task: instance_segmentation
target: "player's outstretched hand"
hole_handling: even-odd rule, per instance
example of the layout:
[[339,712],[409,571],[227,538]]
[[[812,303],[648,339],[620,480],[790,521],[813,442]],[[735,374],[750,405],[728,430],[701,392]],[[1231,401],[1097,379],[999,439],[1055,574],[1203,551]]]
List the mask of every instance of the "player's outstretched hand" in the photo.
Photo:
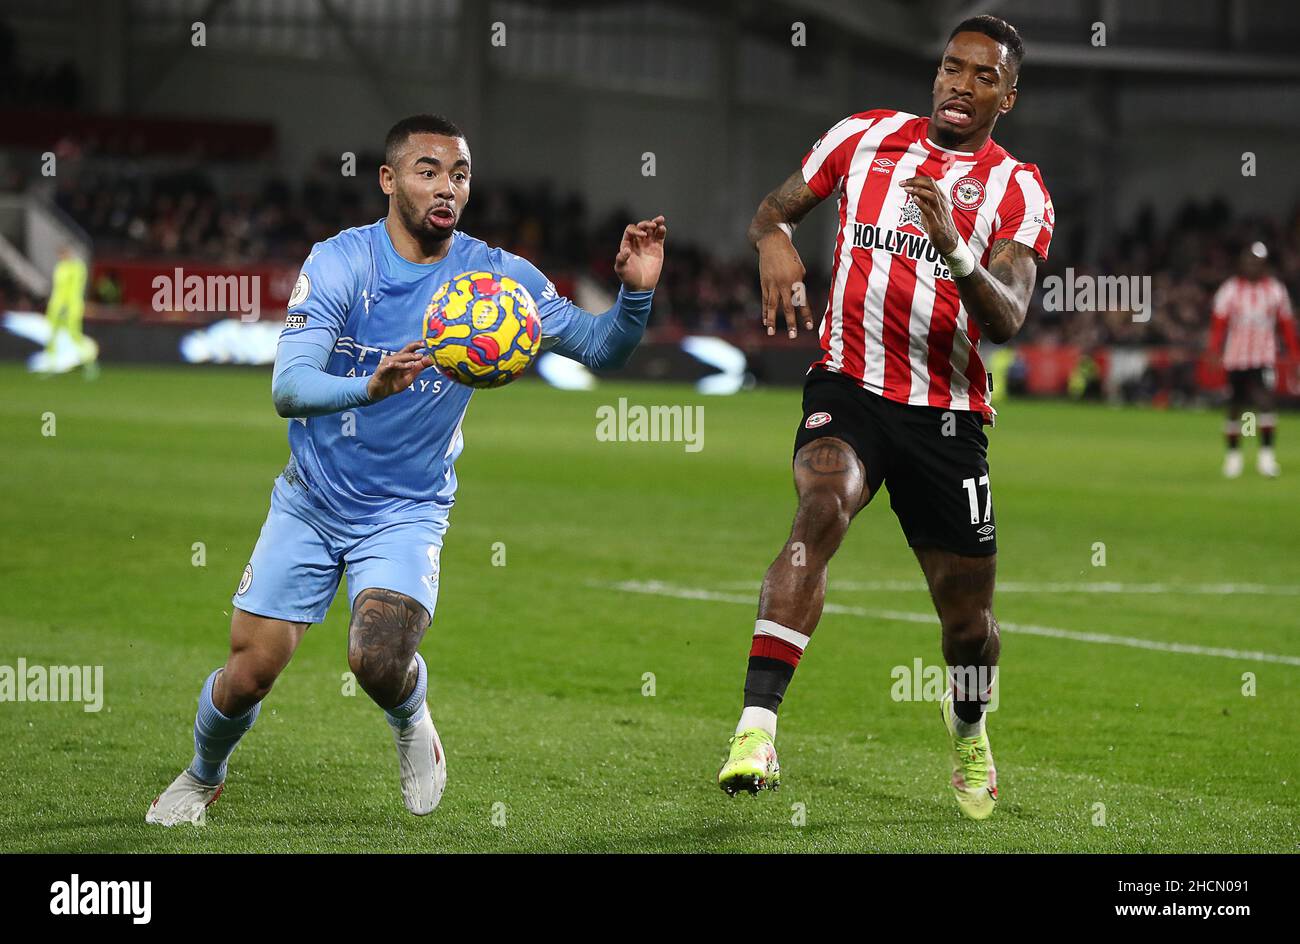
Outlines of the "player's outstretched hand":
[[661,215],[651,220],[644,220],[627,226],[623,234],[614,267],[617,276],[629,290],[642,291],[654,288],[659,280],[663,264],[666,233],[665,218]]
[[811,312],[807,302],[804,280],[806,272],[800,256],[787,235],[781,232],[775,232],[758,243],[760,281],[762,296],[762,322],[769,336],[775,335],[778,307],[783,308],[788,337],[796,338],[799,322],[810,332],[814,327]]
[[367,386],[367,392],[372,403],[384,399],[409,387],[424,369],[434,364],[433,358],[420,350],[424,347],[424,341],[416,341],[408,344],[396,353],[385,355],[380,361]]

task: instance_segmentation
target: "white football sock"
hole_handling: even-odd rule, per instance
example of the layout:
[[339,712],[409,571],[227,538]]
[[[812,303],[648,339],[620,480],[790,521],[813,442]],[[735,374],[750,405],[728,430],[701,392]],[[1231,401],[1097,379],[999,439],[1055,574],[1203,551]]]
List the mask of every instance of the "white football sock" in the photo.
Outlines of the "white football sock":
[[753,728],[761,729],[774,738],[776,733],[777,714],[769,709],[756,706],[750,706],[743,709],[735,732],[738,736],[742,731]]

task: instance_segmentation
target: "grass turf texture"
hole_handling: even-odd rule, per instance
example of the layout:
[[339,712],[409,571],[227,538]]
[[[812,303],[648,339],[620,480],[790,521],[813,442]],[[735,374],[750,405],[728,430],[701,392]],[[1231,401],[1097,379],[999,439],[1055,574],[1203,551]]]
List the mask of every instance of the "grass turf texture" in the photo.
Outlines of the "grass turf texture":
[[[0,368],[5,605],[0,615],[0,664],[102,664],[107,698],[97,715],[70,703],[0,703],[0,849],[7,851],[1296,851],[1298,840],[1295,720],[1300,714],[1300,667],[1004,632],[1001,708],[990,720],[1003,800],[989,823],[962,821],[948,790],[945,743],[937,704],[893,701],[893,667],[940,663],[938,626],[828,613],[792,685],[780,725],[784,789],[755,798],[725,798],[714,780],[738,711],[758,581],[785,538],[794,506],[788,456],[800,400],[793,388],[706,399],[681,386],[608,384],[591,393],[562,393],[530,381],[475,396],[468,413],[459,497],[443,556],[439,611],[421,649],[431,668],[431,706],[449,755],[449,788],[436,814],[417,820],[402,808],[390,731],[364,693],[344,695],[346,600],[311,631],[233,759],[227,788],[202,829],[146,827],[144,809],[190,758],[194,703],[204,676],[224,660],[231,595],[256,538],[288,446],[261,370],[108,368],[94,384],[73,375],[39,381],[10,364]],[[1002,405],[1000,426],[990,434],[1003,581],[1297,584],[1300,423],[1284,416],[1278,456],[1288,475],[1266,482],[1249,470],[1240,482],[1220,479],[1219,413],[1167,412],[1019,401]],[[1018,592],[998,596],[1001,620],[1213,647],[1300,655],[1294,595]],[[860,516],[831,568],[829,602],[926,614],[931,604],[885,499]],[[704,450],[687,454],[680,444],[597,442],[595,409],[622,396],[634,403],[705,403]],[[739,597],[742,603],[626,593],[611,584],[652,580]],[[837,590],[836,582],[907,581],[914,589]],[[57,436],[41,436],[45,412],[56,415]],[[1105,542],[1106,567],[1093,567],[1094,542]],[[1256,674],[1257,695],[1242,695],[1244,672]],[[194,541],[206,544],[206,566],[193,566]],[[493,566],[494,542],[505,544],[506,567]],[[654,673],[654,697],[643,696],[644,673]]]

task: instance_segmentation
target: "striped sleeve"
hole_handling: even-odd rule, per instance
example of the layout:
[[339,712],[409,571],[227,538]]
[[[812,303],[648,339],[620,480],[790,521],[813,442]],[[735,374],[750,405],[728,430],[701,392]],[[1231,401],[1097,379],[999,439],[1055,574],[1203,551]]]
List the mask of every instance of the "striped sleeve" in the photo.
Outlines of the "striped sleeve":
[[1011,239],[1030,247],[1042,259],[1046,260],[1055,224],[1054,206],[1038,169],[1034,164],[1021,164],[1012,173],[996,215],[992,242],[1002,239]]
[[1211,330],[1207,347],[1212,354],[1221,355],[1224,349],[1224,340],[1226,335],[1228,323],[1228,304],[1231,291],[1231,279],[1220,285],[1213,298]]
[[1293,312],[1289,296],[1285,286],[1281,281],[1275,279],[1274,283],[1277,296],[1276,312],[1276,316],[1279,321],[1290,320],[1293,318]]
[[802,163],[802,172],[809,189],[821,199],[825,199],[841,184],[848,172],[855,149],[863,134],[884,112],[874,111],[854,115],[844,119],[823,134],[804,157]]
[[1234,287],[1233,279],[1228,279],[1219,288],[1214,295],[1212,303],[1212,317],[1216,320],[1224,321],[1229,317]]
[[1289,294],[1284,284],[1279,280],[1275,280],[1276,289],[1278,296],[1276,311],[1277,322],[1281,330],[1289,356],[1293,359],[1300,359],[1300,339],[1297,335]]

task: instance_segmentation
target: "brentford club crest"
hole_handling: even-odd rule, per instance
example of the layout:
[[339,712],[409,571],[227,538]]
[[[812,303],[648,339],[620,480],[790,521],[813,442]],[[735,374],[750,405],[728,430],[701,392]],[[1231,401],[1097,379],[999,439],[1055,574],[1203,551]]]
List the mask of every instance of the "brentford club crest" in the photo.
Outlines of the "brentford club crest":
[[831,414],[824,412],[817,412],[812,414],[806,419],[805,428],[811,429],[819,427],[828,423],[831,419]]
[[965,210],[974,210],[981,206],[985,198],[985,189],[983,184],[974,177],[965,177],[955,182],[951,189],[951,200],[955,207]]

